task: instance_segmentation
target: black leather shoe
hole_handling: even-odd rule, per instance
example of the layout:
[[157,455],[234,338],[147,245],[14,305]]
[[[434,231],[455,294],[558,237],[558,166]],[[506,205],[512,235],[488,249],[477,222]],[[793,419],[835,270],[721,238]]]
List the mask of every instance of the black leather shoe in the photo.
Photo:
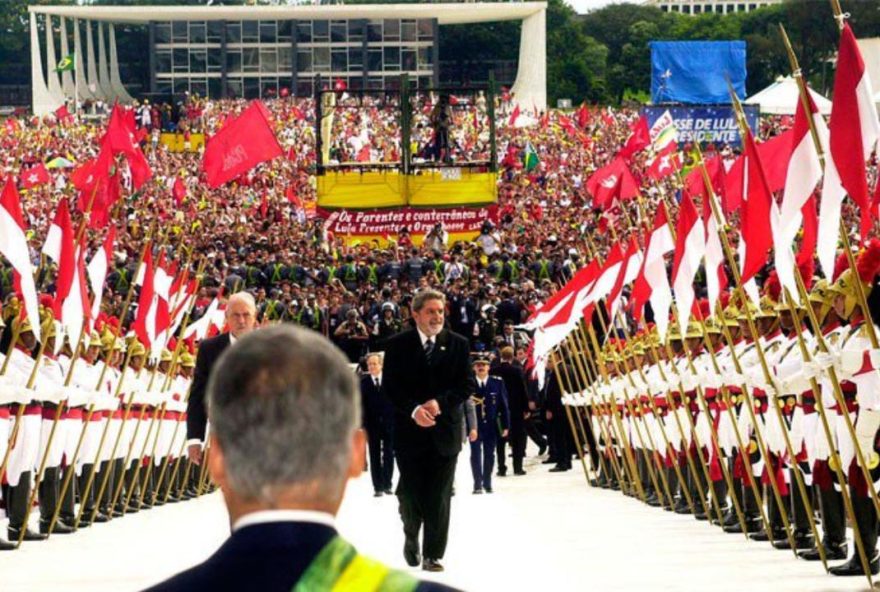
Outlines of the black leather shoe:
[[571,466],[557,465],[550,469],[549,468],[549,472],[566,472],[570,470],[571,470]]
[[473,491],[474,496],[475,495],[478,495],[483,493],[483,489],[479,488],[475,488]]
[[389,495],[394,495],[394,494],[391,487],[389,487],[384,490],[383,489],[384,494]]
[[443,572],[444,568],[438,560],[425,558],[422,564],[422,570],[430,572]]
[[[750,520],[746,519],[746,533],[757,533],[763,530],[759,520]],[[725,533],[743,533],[742,528],[738,521],[731,525],[722,527]]]
[[407,538],[405,543],[403,552],[406,563],[412,567],[417,567],[421,562],[421,557],[419,551],[418,541]]
[[677,505],[674,510],[675,513],[683,515],[690,514],[692,513],[690,507],[686,505]]
[[755,541],[762,542],[770,541],[770,542],[782,540],[787,538],[785,531],[773,529],[773,532],[767,533],[765,529],[761,528],[760,530],[750,535],[750,539]]
[[539,446],[539,450],[538,454],[539,456],[544,454],[546,451],[548,447],[549,446],[545,443],[544,443]]
[[105,514],[99,511],[95,516],[93,520],[94,523],[104,523],[109,522],[110,518]]
[[118,509],[114,509],[111,514],[112,518],[119,518],[124,516],[124,512]]
[[[829,560],[839,560],[846,559],[848,555],[848,547],[846,542],[837,543],[835,542],[823,542],[826,558]],[[798,556],[807,561],[817,561],[821,560],[818,548],[814,548],[799,552]]]
[[541,464],[556,464],[556,461],[548,458],[549,459],[543,460]]
[[507,469],[505,468],[503,469],[499,469],[497,473],[497,476],[500,477],[506,477],[507,475]]
[[383,496],[384,494],[384,492],[380,491],[375,491],[374,493],[374,497],[378,498]]
[[[857,552],[850,560],[840,566],[832,567],[829,571],[832,575],[839,576],[852,576],[865,575]],[[880,572],[880,552],[874,551],[871,557],[869,567],[872,575],[878,575]]]
[[[70,534],[76,532],[73,527],[66,524],[60,520],[57,520],[52,530],[52,534]],[[39,526],[40,533],[49,536],[49,522],[45,522],[41,520]]]
[[493,493],[493,489],[491,487],[488,487],[484,489],[487,494],[491,494]]
[[11,551],[16,550],[17,547],[16,544],[0,539],[0,551]]
[[661,503],[659,499],[655,494],[650,495],[645,501],[646,504],[652,507],[658,507],[662,504]]
[[[46,535],[35,532],[25,527],[23,542],[24,541],[32,542],[33,541],[42,541],[48,538]],[[21,531],[10,527],[8,530],[8,537],[10,541],[17,541],[21,535]]]
[[521,476],[526,475],[526,472],[523,470],[516,470],[518,471],[514,471],[514,475],[517,476]]
[[[796,550],[804,550],[813,549],[815,546],[815,540],[811,534],[807,533],[795,533],[794,537],[795,547]],[[771,541],[774,548],[782,550],[790,550],[791,546],[787,537]]]

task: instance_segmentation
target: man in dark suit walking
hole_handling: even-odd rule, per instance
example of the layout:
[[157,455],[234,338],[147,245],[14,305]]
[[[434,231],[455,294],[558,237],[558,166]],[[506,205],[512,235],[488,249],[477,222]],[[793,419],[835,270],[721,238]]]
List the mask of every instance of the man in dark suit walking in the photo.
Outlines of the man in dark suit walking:
[[256,321],[256,305],[253,296],[246,292],[239,292],[232,295],[227,302],[225,317],[229,332],[203,341],[199,348],[187,406],[187,447],[189,460],[196,465],[201,464],[207,424],[207,416],[205,404],[205,395],[211,370],[221,355],[229,346],[254,328]]
[[[412,303],[412,314],[416,327],[398,334],[388,340],[385,354],[384,377],[387,391],[395,408],[395,448],[400,474],[397,492],[406,541],[403,555],[410,566],[418,565],[423,554],[422,568],[428,571],[443,571],[440,561],[444,554],[447,542],[452,484],[462,438],[463,404],[473,390],[468,364],[469,351],[467,339],[444,328],[445,298],[441,292],[425,289],[416,294]],[[419,532],[424,524],[423,545],[419,547]]]
[[384,494],[391,494],[394,466],[394,408],[387,394],[383,381],[383,358],[381,354],[371,353],[366,358],[368,373],[361,377],[360,388],[363,413],[363,425],[367,432],[369,448],[369,462],[375,497],[380,497]]
[[[526,380],[523,370],[514,363],[514,350],[510,347],[503,347],[500,354],[501,363],[492,370],[492,374],[502,379],[507,391],[510,416],[510,431],[507,439],[511,445],[514,475],[525,475],[523,468],[523,460],[526,448],[526,428],[525,423],[530,414],[529,410]],[[505,447],[503,438],[498,440],[498,452],[499,474],[501,474],[501,467],[505,467]]]
[[448,586],[418,581],[410,574],[392,569],[362,555],[336,532],[335,520],[349,479],[360,476],[364,459],[364,435],[360,425],[357,383],[344,355],[325,338],[309,329],[280,324],[245,336],[220,357],[208,385],[208,415],[212,426],[209,436],[211,453],[205,459],[224,496],[232,532],[224,544],[206,561],[150,589],[154,592],[215,592],[251,590],[265,592],[352,590],[403,590],[417,592],[449,592]]

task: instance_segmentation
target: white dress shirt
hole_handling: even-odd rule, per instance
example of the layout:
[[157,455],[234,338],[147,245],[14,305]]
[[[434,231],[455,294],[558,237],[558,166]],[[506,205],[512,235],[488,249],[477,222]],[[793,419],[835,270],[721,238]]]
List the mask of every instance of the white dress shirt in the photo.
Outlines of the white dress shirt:
[[332,528],[336,529],[335,517],[331,514],[323,512],[307,510],[295,510],[291,509],[287,510],[262,510],[249,513],[237,519],[232,526],[232,533],[245,527],[260,524],[283,522],[305,522],[323,524]]

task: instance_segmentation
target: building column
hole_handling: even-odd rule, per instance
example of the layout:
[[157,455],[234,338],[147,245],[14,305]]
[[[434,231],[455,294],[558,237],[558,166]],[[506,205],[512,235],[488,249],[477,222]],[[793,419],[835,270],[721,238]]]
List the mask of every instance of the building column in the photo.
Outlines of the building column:
[[290,96],[296,96],[298,85],[298,62],[297,58],[298,44],[298,21],[294,19],[290,21],[291,27],[291,49],[292,55],[291,76]]
[[111,89],[118,100],[127,103],[132,103],[134,100],[127,91],[121,81],[118,61],[117,48],[114,24],[108,23],[109,36],[110,66],[110,80]]
[[30,28],[31,68],[32,110],[35,115],[41,117],[54,111],[62,105],[51,95],[45,81],[42,68],[42,60],[36,16],[34,12],[29,12]]
[[[61,84],[65,97],[73,97],[76,93],[74,79],[70,71],[65,71],[61,73]],[[62,16],[60,19],[60,46],[62,59],[70,54],[68,39],[67,26],[66,24],[67,18]],[[74,65],[76,69],[76,62]]]
[[546,10],[541,10],[523,20],[521,34],[517,76],[512,88],[513,101],[526,109],[536,108],[543,111],[547,106],[546,79]]
[[98,52],[98,83],[104,96],[106,101],[113,102],[116,97],[111,85],[108,66],[107,52],[104,34],[104,23],[99,21],[97,30]]
[[74,73],[79,101],[93,100],[95,98],[89,87],[84,64],[86,63],[83,57],[79,19],[73,19],[75,61],[76,65]]
[[58,74],[55,70],[57,66],[58,62],[55,50],[53,28],[51,15],[45,14],[45,21],[46,64],[46,76],[48,84],[48,91],[59,104],[64,102],[65,96],[60,83]]
[[86,20],[87,54],[87,58],[88,88],[90,92],[96,100],[107,100],[108,98],[103,92],[99,82],[97,67],[97,63],[94,50],[94,37],[92,31],[92,20]]

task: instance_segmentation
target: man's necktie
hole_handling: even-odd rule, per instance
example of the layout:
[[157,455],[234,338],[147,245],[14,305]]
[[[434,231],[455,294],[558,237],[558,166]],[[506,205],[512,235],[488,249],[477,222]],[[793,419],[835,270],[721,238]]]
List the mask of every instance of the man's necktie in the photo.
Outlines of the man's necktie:
[[374,381],[375,385],[377,390],[380,389],[380,382],[378,378],[377,377]]
[[430,363],[435,345],[433,339],[429,339],[424,343],[424,349],[426,358]]

